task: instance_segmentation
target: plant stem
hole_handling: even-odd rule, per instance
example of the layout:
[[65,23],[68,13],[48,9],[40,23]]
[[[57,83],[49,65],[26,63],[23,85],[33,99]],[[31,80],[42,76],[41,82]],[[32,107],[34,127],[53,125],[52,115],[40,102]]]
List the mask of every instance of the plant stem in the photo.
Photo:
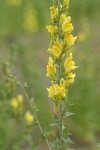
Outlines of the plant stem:
[[[60,122],[60,150],[63,150],[63,101],[61,99],[60,110],[60,117],[61,115]],[[59,61],[59,81],[60,83],[61,75],[61,61]]]
[[63,150],[63,103],[61,103],[60,108],[61,118],[60,122],[61,120],[60,125],[60,149]]
[[[43,134],[43,130],[40,123],[36,113],[37,112],[33,111],[34,115],[35,118],[41,133],[42,134]],[[22,87],[22,88],[27,99],[32,110],[33,110],[32,103],[31,105],[30,99],[27,93],[25,88],[24,88],[22,84],[19,85]],[[45,137],[46,142],[49,149],[50,150],[52,150],[49,142],[47,138]]]
[[[11,75],[9,75],[9,77],[16,81],[17,85],[19,85],[22,89],[26,97],[30,107],[31,107],[31,111],[32,110],[37,123],[41,133],[43,136],[43,130],[40,123],[36,113],[33,108],[33,106],[31,102],[27,92],[25,88],[21,83],[21,82],[18,81],[15,76]],[[45,137],[46,143],[49,149],[49,150],[53,150],[52,149],[48,140],[47,137]],[[34,105],[34,101],[33,99],[33,103]]]

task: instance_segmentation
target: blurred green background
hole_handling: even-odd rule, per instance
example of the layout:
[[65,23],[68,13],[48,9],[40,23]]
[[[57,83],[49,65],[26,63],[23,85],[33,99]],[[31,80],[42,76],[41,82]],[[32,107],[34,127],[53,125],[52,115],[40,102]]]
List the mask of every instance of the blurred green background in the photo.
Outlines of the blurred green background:
[[[9,107],[9,100],[18,92],[22,94],[22,92],[20,89],[16,92],[12,89],[13,85],[12,81],[8,79],[7,75],[4,74],[7,63],[12,72],[22,83],[27,82],[29,86],[28,91],[30,97],[34,97],[36,102],[39,109],[38,115],[41,121],[42,126],[45,128],[49,122],[53,111],[52,102],[48,98],[48,94],[46,89],[50,84],[49,80],[46,76],[46,66],[48,59],[47,49],[48,49],[50,37],[45,30],[45,25],[49,24],[50,20],[49,13],[49,8],[52,4],[52,0],[43,0],[39,1],[35,0],[0,0],[0,150],[20,150],[25,149],[24,144],[19,142],[19,137],[23,139],[17,132],[15,133],[15,129],[12,130],[16,123],[14,123],[11,117],[11,111]],[[70,0],[70,4],[69,13],[71,15],[74,26],[74,35],[78,34],[78,39],[75,45],[72,49],[76,60],[76,63],[79,67],[76,74],[77,74],[74,85],[71,85],[69,92],[69,99],[70,103],[75,103],[69,108],[75,115],[69,118],[66,123],[72,135],[71,137],[73,140],[75,144],[72,146],[78,150],[96,150],[97,145],[100,143],[100,52],[99,54],[100,48],[100,0]],[[37,127],[37,132],[33,128],[33,138],[34,146],[36,150],[42,149],[46,149],[43,141],[41,137]],[[16,137],[11,143],[11,136],[14,132]],[[10,88],[8,85],[5,90],[5,82],[10,82]],[[40,149],[36,144],[42,145]],[[19,126],[18,130],[22,131]]]

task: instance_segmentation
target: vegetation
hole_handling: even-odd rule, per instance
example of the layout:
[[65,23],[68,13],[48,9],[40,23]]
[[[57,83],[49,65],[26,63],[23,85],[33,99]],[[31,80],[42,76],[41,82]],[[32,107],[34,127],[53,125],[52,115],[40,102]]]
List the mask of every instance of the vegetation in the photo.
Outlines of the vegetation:
[[[0,149],[3,150],[15,150],[30,149],[39,149],[39,145],[45,149],[45,143],[37,129],[36,123],[37,122],[33,121],[30,127],[27,126],[25,118],[26,112],[30,117],[32,112],[26,98],[25,94],[20,86],[16,85],[16,81],[8,75],[12,74],[23,85],[27,82],[27,87],[26,89],[30,99],[33,97],[37,105],[38,111],[36,111],[42,126],[47,131],[47,125],[51,122],[53,109],[52,101],[48,100],[48,94],[46,88],[50,86],[49,80],[46,77],[46,68],[47,60],[48,56],[47,51],[50,39],[47,34],[45,30],[45,25],[49,23],[50,19],[49,14],[49,8],[52,4],[52,1],[48,0],[37,1],[37,0],[31,1],[33,0],[2,0],[0,3],[0,71],[0,129]],[[100,136],[100,121],[99,117],[100,111],[100,102],[99,81],[100,71],[99,73],[100,64],[99,66],[100,61],[98,51],[99,53],[99,23],[100,21],[99,16],[100,12],[99,5],[100,2],[97,0],[85,0],[80,2],[79,0],[70,1],[69,14],[72,18],[72,21],[75,27],[74,31],[74,35],[77,34],[78,36],[76,44],[72,48],[73,54],[75,57],[75,61],[79,68],[77,70],[77,77],[74,84],[69,87],[69,94],[68,98],[71,105],[69,111],[75,114],[68,118],[66,122],[68,129],[72,133],[71,138],[74,143],[73,147],[80,150],[85,149],[90,149],[96,150],[97,146],[99,150]],[[23,112],[16,116],[12,108],[11,103],[12,98],[17,99],[18,95],[21,95],[23,100]],[[31,116],[29,120],[35,120]]]

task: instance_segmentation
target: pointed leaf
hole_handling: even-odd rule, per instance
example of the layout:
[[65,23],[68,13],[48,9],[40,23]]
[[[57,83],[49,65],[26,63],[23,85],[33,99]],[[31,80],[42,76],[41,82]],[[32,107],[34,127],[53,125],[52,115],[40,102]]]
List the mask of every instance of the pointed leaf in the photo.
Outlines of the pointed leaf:
[[74,113],[68,112],[67,111],[64,115],[64,117],[68,117],[74,115]]
[[69,144],[74,144],[74,143],[68,136],[67,138],[63,138],[63,142]]

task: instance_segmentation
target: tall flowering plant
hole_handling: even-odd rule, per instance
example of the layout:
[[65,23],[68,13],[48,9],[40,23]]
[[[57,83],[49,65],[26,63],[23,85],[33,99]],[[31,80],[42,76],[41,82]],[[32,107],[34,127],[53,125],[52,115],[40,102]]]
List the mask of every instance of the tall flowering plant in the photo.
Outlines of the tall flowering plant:
[[[71,52],[70,51],[71,46],[73,46],[77,38],[77,36],[73,36],[71,32],[73,31],[74,27],[71,21],[71,18],[68,13],[69,1],[70,0],[53,0],[53,5],[54,6],[50,7],[50,15],[51,21],[50,25],[46,26],[46,28],[50,34],[51,36],[50,46],[49,46],[48,50],[49,54],[49,58],[47,66],[47,73],[46,75],[50,78],[51,82],[51,86],[48,88],[47,88],[49,96],[49,98],[53,100],[54,104],[54,112],[57,120],[60,133],[60,138],[56,139],[58,140],[58,143],[55,144],[55,147],[59,148],[61,150],[65,150],[67,147],[68,149],[68,133],[65,134],[66,130],[65,124],[64,121],[65,116],[71,115],[67,112],[67,107],[68,101],[67,99],[68,95],[68,91],[70,84],[74,82],[74,77],[75,79],[76,74],[72,72],[78,67],[75,65],[75,61],[73,60],[73,56]],[[60,111],[60,116],[57,116],[57,111]]]

